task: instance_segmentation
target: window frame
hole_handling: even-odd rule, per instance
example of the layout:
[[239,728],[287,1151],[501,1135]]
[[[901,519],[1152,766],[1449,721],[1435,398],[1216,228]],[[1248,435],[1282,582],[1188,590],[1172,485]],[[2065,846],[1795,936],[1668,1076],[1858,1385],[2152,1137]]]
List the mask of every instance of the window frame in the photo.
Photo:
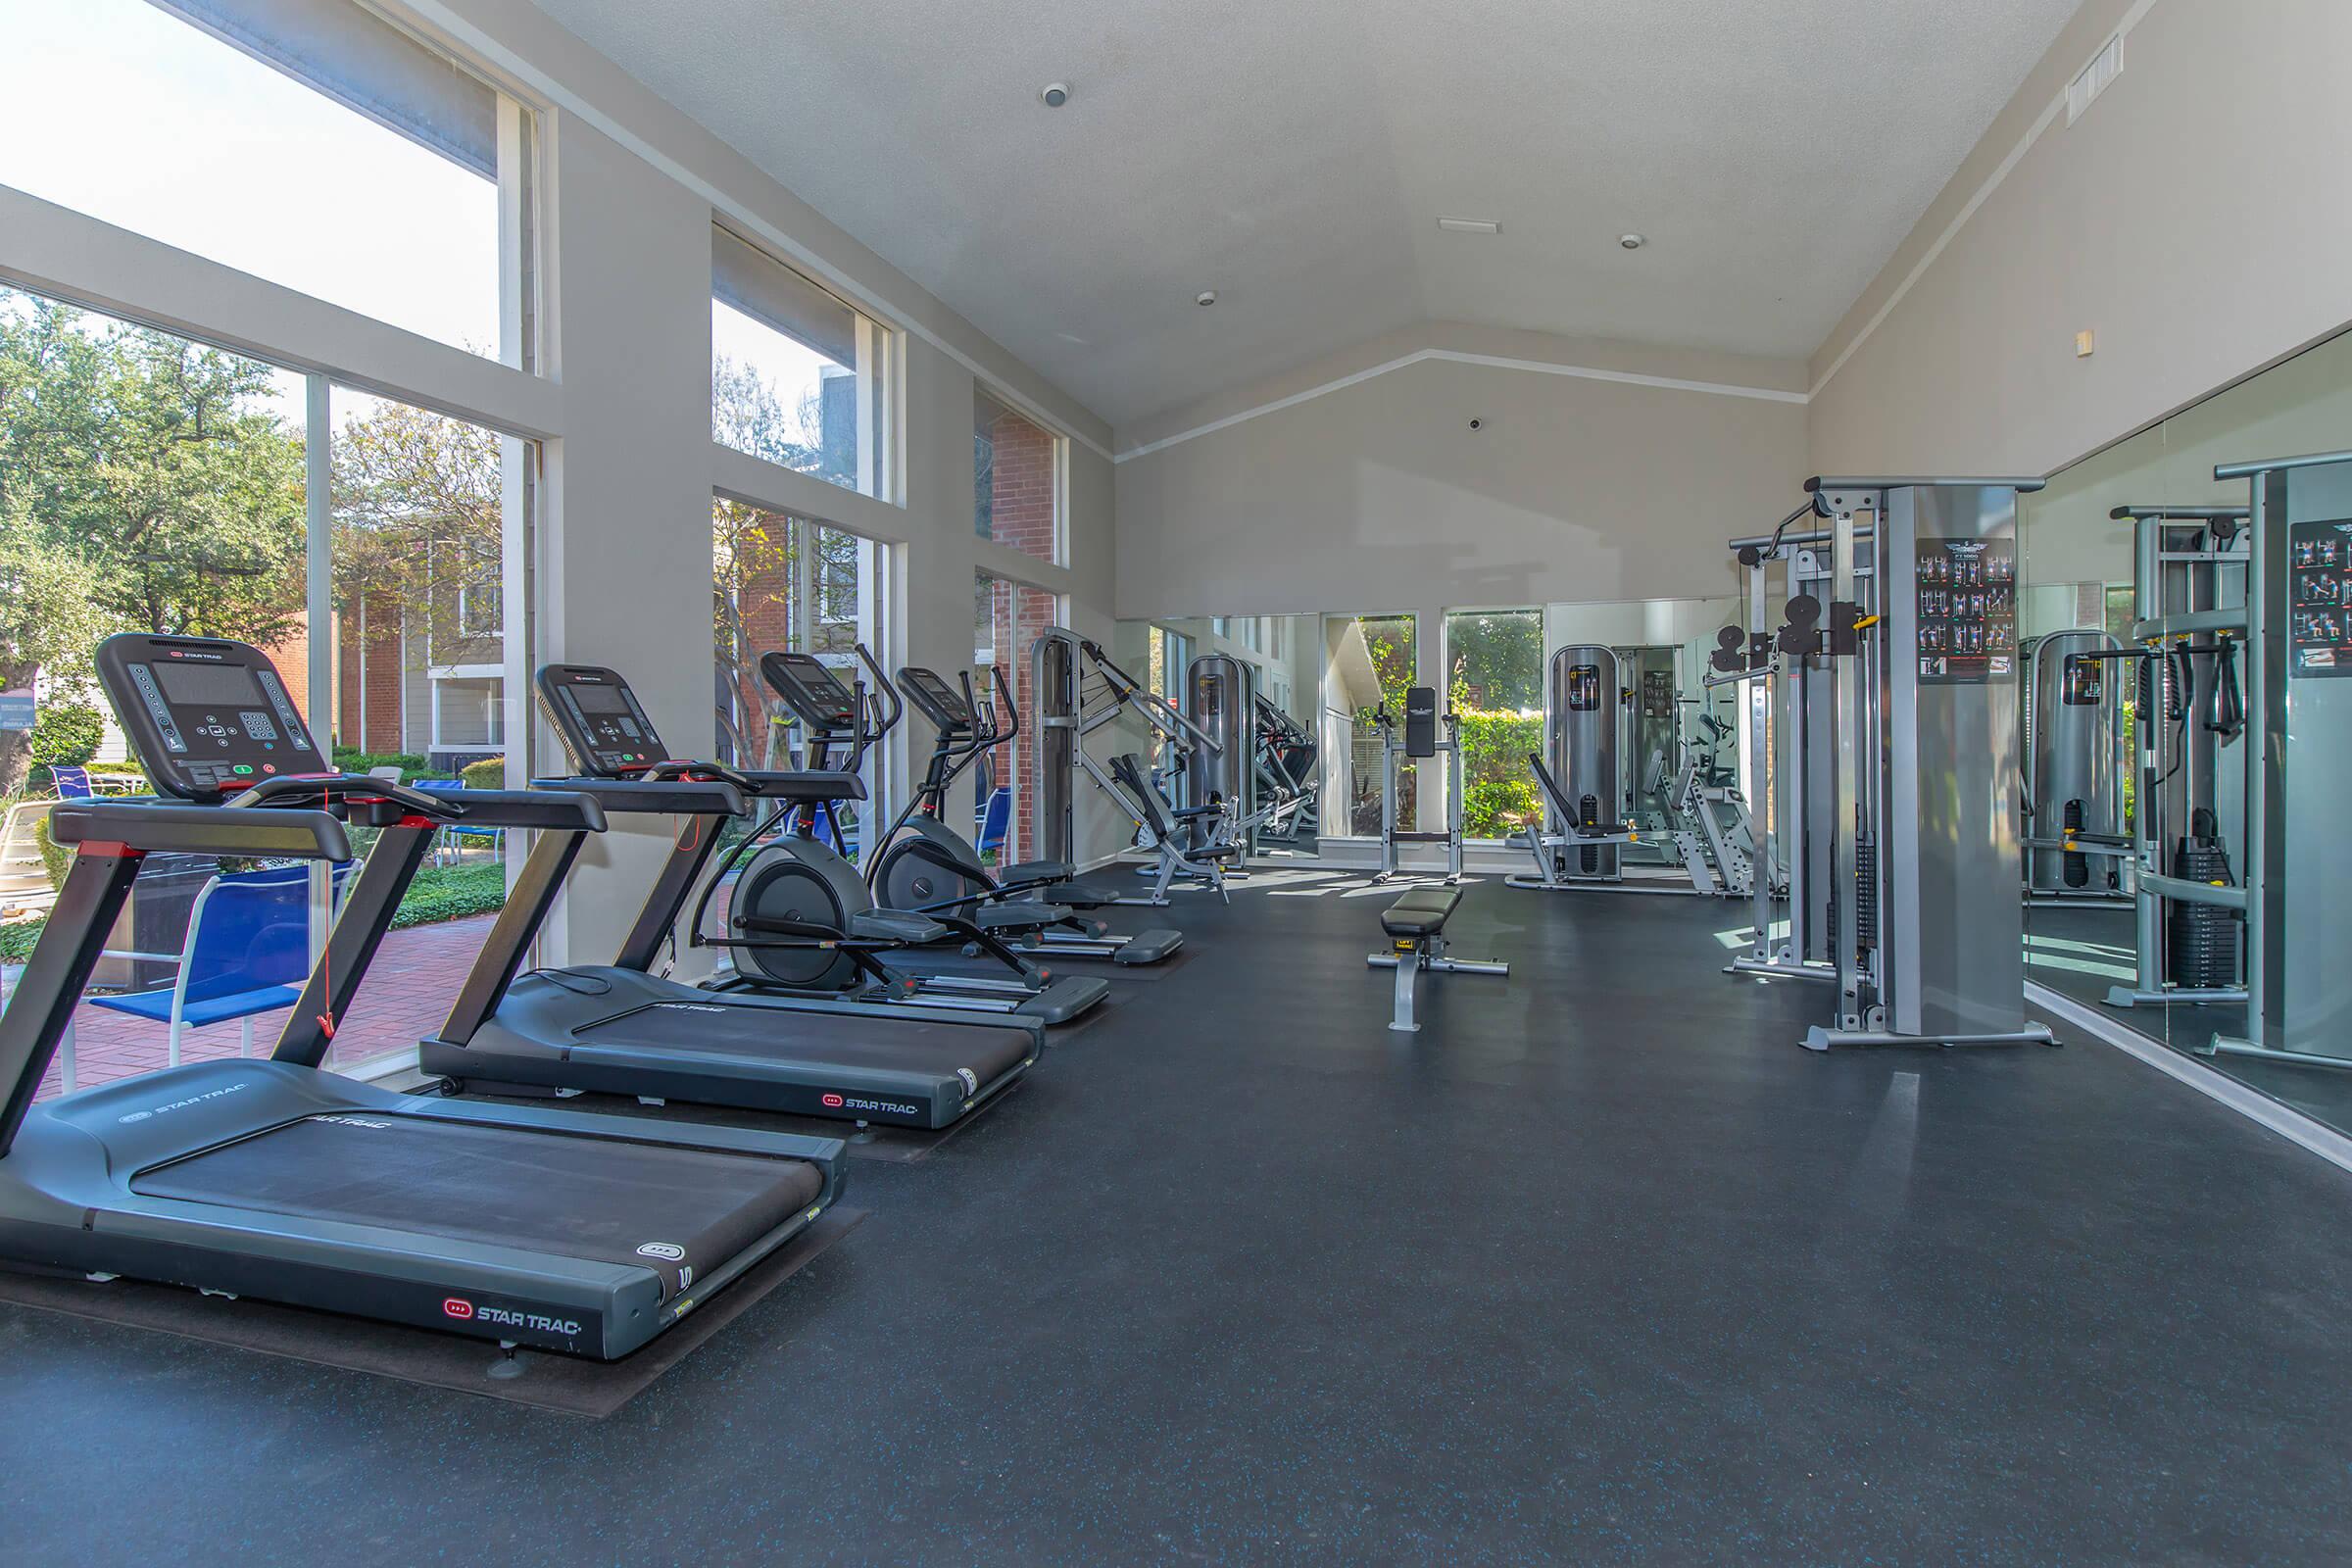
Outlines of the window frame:
[[773,285],[785,291],[806,290],[848,313],[850,349],[856,363],[845,368],[855,379],[855,480],[847,484],[820,469],[803,469],[734,445],[718,433],[716,380],[719,352],[714,335],[710,377],[711,440],[722,448],[887,504],[904,506],[904,461],[898,436],[904,395],[899,329],[790,261],[746,231],[755,225],[732,220],[722,212],[713,212],[710,223],[712,255],[710,297],[712,311],[727,310],[816,356],[822,364],[842,365],[775,318],[783,313],[762,313],[749,297],[755,284],[738,290],[732,299],[720,280],[734,268],[774,270]]
[[[973,509],[975,537],[985,544],[1040,565],[1067,569],[1070,564],[1070,456],[1072,441],[1067,431],[1025,407],[994,383],[975,376],[973,444],[975,468]],[[984,529],[979,509],[978,451],[982,441],[980,419],[982,404],[993,406],[1001,417],[1016,419],[1043,433],[1050,445],[1050,473],[1052,519],[1051,555],[1040,557],[996,536],[993,505]],[[993,475],[995,452],[991,442],[991,463]]]

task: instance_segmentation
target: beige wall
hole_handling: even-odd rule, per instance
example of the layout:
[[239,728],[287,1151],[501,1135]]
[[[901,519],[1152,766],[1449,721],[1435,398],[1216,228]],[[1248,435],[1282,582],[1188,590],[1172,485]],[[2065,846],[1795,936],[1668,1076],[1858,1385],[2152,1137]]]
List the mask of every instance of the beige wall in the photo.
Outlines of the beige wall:
[[[2341,198],[2352,163],[2352,106],[2340,79],[2352,52],[2352,7],[2341,0],[2089,0],[1914,233],[1814,360],[1818,390],[1810,411],[1811,467],[1822,470],[2038,473],[2054,470],[2336,330],[2352,317],[2352,205]],[[2058,114],[2026,138],[2098,44],[2125,20],[2124,73],[2071,128]],[[1971,217],[1951,226],[2020,146],[2024,152]],[[2096,332],[2097,354],[2078,360],[2073,339],[2082,328]]]
[[2211,475],[2218,465],[2352,447],[2352,334],[2345,334],[2301,355],[2055,475],[2045,491],[2022,499],[2023,577],[2028,583],[2131,583],[2133,572],[2131,525],[2108,517],[2117,505],[2243,505],[2249,492],[2245,480],[2218,484]]
[[1118,609],[1122,617],[1438,610],[1731,592],[1735,584],[1723,541],[1753,526],[1804,477],[1804,410],[1796,402],[1450,360],[1422,360],[1122,461],[1117,467]]

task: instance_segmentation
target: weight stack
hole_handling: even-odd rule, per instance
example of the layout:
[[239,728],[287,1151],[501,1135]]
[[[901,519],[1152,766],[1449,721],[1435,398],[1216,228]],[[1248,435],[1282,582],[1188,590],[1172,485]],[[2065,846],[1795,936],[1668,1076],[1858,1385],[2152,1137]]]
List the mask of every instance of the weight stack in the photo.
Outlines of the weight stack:
[[[2232,988],[2238,983],[2238,926],[2233,912],[2218,906],[2170,900],[2167,926],[2168,981],[2177,988],[2204,990]],[[2177,848],[2171,874],[2183,880],[2233,885],[2226,847],[2183,839]]]

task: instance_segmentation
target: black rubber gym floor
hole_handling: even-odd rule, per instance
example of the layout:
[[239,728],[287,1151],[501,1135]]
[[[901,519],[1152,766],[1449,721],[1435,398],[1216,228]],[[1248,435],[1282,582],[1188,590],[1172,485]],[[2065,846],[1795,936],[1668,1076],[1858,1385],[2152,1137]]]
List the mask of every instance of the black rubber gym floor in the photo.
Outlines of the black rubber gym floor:
[[2106,1001],[2111,986],[2135,984],[2135,935],[2131,909],[2127,906],[2037,908],[2029,911],[2028,977],[2098,1009],[2126,1026],[2194,1056],[2198,1062],[2235,1078],[2302,1114],[2352,1134],[2352,1070],[2207,1053],[2214,1036],[2244,1038],[2249,1025],[2244,1004],[2112,1007]]
[[1477,885],[1453,923],[1460,955],[1510,958],[1511,977],[1433,976],[1418,1038],[1388,1033],[1389,974],[1365,969],[1382,897],[1351,877],[1261,873],[1228,909],[1194,894],[1169,912],[1198,946],[1184,976],[1122,990],[1113,1019],[1054,1050],[1021,1091],[918,1162],[859,1161],[847,1198],[873,1217],[612,1418],[601,1423],[21,1309],[0,1308],[0,1493],[17,1560],[662,1562],[1645,1561],[2274,1563],[2352,1560],[2352,1363],[2340,1347],[2352,1273],[2352,1179],[2107,1046],[1808,1055],[1794,1042],[1826,998],[1719,974],[1736,907],[1693,900],[1553,896]]

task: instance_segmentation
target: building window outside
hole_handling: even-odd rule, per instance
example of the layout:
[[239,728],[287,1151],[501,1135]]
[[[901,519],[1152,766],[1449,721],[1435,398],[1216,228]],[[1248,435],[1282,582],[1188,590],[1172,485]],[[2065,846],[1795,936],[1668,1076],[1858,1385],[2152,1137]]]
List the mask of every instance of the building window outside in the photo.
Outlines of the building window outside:
[[[396,402],[338,387],[333,393],[333,580],[339,636],[334,732],[352,750],[374,755],[423,755],[428,768],[446,772],[497,753],[505,733],[507,554],[510,468],[521,444],[483,427]],[[485,698],[501,710],[496,720],[471,715]]]
[[1065,559],[1062,530],[1064,445],[1061,438],[1004,406],[986,392],[976,389],[974,417],[975,535],[1046,563],[1062,564]]
[[722,227],[713,227],[712,436],[727,447],[861,493],[890,498],[885,438],[889,403],[882,328],[849,305]]

